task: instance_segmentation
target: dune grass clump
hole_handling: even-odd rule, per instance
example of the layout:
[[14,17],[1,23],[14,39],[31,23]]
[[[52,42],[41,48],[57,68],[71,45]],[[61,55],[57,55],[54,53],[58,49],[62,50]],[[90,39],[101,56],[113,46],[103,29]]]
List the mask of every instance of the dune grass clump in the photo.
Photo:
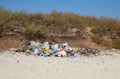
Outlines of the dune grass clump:
[[120,49],[120,39],[117,39],[113,45],[114,48],[119,49]]

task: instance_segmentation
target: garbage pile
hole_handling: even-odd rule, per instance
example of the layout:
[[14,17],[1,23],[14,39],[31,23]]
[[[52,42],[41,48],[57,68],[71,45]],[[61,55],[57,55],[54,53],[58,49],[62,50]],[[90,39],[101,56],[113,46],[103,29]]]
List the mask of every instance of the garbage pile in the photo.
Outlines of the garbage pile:
[[99,51],[94,49],[86,48],[80,48],[69,45],[68,44],[68,43],[59,44],[57,43],[51,42],[53,43],[46,42],[42,43],[44,42],[40,42],[30,41],[31,42],[26,42],[23,44],[22,45],[22,46],[17,49],[16,52],[21,52],[28,56],[29,55],[41,56],[46,57],[54,56],[57,57],[75,57],[79,55],[89,56],[91,55],[95,55],[93,56],[99,55]]
[[85,56],[89,56],[93,55],[96,56],[100,55],[100,50],[88,48],[81,48],[80,53],[80,54]]

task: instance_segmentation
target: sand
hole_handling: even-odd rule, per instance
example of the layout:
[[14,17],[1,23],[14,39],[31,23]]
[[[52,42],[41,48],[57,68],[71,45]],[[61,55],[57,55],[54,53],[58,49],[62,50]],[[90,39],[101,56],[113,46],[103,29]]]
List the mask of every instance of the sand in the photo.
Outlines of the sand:
[[50,57],[44,58],[44,57],[26,56],[25,55],[7,51],[4,53],[0,53],[0,79],[120,79],[120,54],[115,52],[110,52],[113,54],[111,55],[104,55],[104,54],[100,56],[92,57],[88,57],[80,56],[76,58],[72,59],[68,57],[69,58],[64,58]]

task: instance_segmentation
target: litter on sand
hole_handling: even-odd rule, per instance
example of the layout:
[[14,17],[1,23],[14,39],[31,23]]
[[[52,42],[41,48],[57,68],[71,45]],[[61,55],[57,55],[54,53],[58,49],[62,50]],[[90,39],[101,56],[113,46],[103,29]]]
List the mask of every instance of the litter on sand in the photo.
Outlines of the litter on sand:
[[44,43],[40,42],[30,41],[31,42],[27,42],[23,44],[22,45],[22,46],[17,49],[16,52],[20,52],[25,54],[27,56],[32,55],[39,56],[48,57],[52,56],[57,57],[67,57],[74,58],[80,55],[89,56],[93,55],[95,56],[100,55],[99,52],[100,51],[96,49],[86,48],[81,48],[72,46],[67,43],[65,43],[61,44],[52,42],[53,43],[45,42]]

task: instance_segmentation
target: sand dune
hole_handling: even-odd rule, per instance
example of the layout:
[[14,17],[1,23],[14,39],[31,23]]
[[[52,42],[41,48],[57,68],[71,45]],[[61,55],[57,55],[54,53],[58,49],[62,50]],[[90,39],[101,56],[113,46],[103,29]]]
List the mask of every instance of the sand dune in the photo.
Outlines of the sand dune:
[[105,55],[94,57],[88,57],[80,56],[73,59],[69,58],[63,58],[49,57],[45,58],[43,57],[27,56],[20,54],[12,52],[6,51],[6,53],[0,53],[0,79],[120,79],[120,54],[115,52],[112,52],[111,51],[112,55]]

